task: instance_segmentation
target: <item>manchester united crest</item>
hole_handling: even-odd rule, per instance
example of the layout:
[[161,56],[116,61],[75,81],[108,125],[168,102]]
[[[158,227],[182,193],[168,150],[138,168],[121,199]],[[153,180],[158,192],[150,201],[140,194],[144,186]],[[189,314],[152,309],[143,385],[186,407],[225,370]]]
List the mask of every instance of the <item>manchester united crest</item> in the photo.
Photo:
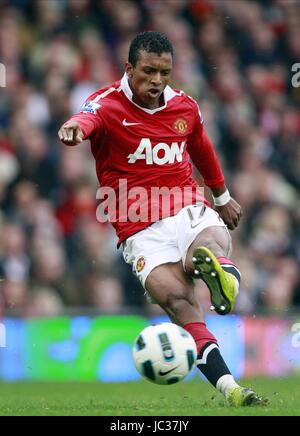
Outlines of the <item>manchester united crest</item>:
[[145,263],[145,259],[144,257],[140,257],[137,261],[136,268],[137,273],[139,273],[144,269],[145,265],[146,261]]
[[176,120],[174,124],[174,128],[181,134],[184,134],[186,132],[187,128],[187,121],[185,119],[181,118],[180,118]]

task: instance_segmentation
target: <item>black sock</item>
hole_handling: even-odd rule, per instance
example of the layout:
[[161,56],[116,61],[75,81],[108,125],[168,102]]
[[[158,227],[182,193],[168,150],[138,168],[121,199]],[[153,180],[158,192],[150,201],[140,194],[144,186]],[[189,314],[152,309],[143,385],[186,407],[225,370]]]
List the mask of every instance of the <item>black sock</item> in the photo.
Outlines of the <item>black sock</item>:
[[212,342],[208,342],[202,349],[199,354],[197,360],[197,366],[200,370],[205,376],[211,384],[215,387],[218,381],[222,376],[226,375],[231,374],[228,368],[221,355],[217,344]]

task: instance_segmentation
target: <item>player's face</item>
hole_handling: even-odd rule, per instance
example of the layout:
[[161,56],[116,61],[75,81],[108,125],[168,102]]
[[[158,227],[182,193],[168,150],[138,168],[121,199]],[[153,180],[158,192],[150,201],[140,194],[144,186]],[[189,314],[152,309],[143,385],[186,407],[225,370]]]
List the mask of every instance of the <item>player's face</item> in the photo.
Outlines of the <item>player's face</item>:
[[139,51],[139,56],[135,68],[127,61],[125,69],[129,78],[129,82],[133,95],[133,101],[143,107],[150,109],[154,109],[160,107],[163,103],[163,98],[162,94],[165,88],[168,84],[170,80],[172,68],[172,57],[171,53],[163,53],[159,55],[155,53],[143,51]]

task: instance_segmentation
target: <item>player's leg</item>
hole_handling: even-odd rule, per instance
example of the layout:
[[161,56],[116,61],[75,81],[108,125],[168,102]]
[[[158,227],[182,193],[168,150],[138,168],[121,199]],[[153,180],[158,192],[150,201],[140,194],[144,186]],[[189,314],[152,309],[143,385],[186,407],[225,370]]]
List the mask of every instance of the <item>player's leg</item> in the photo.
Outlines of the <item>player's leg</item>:
[[204,313],[196,297],[193,280],[184,272],[181,261],[174,263],[168,263],[160,265],[152,270],[146,279],[145,286],[147,292],[155,302],[161,306],[173,322],[181,326],[183,326],[191,322],[204,322]]
[[204,229],[198,234],[189,248],[187,254],[185,261],[185,267],[188,274],[195,278],[201,278],[207,285],[211,294],[212,308],[221,315],[225,315],[233,310],[236,297],[238,293],[240,280],[240,273],[238,269],[229,258],[231,250],[231,238],[227,229],[223,226],[211,226]]
[[169,316],[173,322],[185,328],[192,336],[196,342],[198,355],[197,366],[210,382],[215,387],[230,400],[233,392],[235,393],[234,401],[230,401],[235,405],[243,405],[252,404],[259,399],[251,389],[247,391],[236,383],[220,353],[216,338],[207,328],[204,322],[204,314],[194,291],[194,287],[193,282],[184,271],[181,262],[165,264],[158,266],[151,271],[146,280],[145,285],[147,291],[151,296],[165,311]]
[[[240,274],[237,268],[229,259],[231,251],[231,238],[226,228],[221,226],[212,226],[204,229],[197,235],[194,241],[189,248],[185,260],[185,270],[191,277],[202,278],[210,290],[212,303],[217,312],[221,314],[225,314],[232,311],[238,290],[240,278]],[[259,405],[266,404],[266,400],[258,397],[252,389],[239,386],[235,381],[229,370],[221,376],[217,369],[223,365],[223,360],[218,348],[216,348],[215,343],[208,343],[199,351],[198,360],[198,367],[218,390],[223,393],[230,403],[236,406]],[[198,327],[196,323],[192,323],[184,327],[196,338]],[[195,274],[195,270],[200,272]]]
[[[159,304],[169,316],[173,322],[185,328],[191,333],[196,343],[199,357],[205,361],[199,363],[199,368],[216,388],[218,382],[224,376],[232,377],[230,372],[220,354],[217,345],[217,341],[213,334],[208,330],[204,322],[203,312],[195,294],[193,280],[183,269],[182,257],[198,234],[198,225],[192,227],[187,236],[180,229],[185,228],[185,222],[189,223],[190,214],[184,210],[178,216],[165,219],[130,237],[123,246],[124,261],[132,265],[132,269],[153,301]],[[217,214],[213,211],[206,211],[205,219],[210,225],[212,217],[218,225]],[[226,388],[231,384],[232,390],[238,386],[231,377],[226,384]],[[218,389],[226,395],[224,384],[219,384]],[[173,235],[180,235],[185,236],[177,243]],[[201,212],[201,207],[193,207],[193,211]]]

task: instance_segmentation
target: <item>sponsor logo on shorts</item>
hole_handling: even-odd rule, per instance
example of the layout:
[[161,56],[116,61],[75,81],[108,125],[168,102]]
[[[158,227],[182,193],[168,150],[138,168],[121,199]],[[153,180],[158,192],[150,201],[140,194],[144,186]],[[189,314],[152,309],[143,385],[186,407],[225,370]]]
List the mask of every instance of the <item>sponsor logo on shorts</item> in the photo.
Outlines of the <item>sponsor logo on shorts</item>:
[[145,265],[146,264],[145,259],[144,257],[140,257],[137,261],[136,268],[137,273],[139,273],[144,269]]

